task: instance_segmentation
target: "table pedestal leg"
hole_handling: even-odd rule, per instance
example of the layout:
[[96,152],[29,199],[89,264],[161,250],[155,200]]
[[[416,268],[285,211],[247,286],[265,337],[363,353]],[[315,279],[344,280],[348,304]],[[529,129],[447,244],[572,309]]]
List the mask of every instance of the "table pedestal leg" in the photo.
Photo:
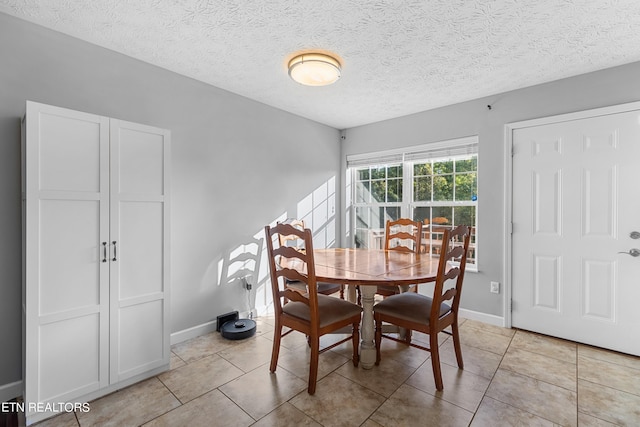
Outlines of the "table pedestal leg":
[[361,366],[365,369],[370,369],[375,365],[376,353],[374,339],[374,327],[373,310],[374,298],[376,290],[376,286],[360,286],[362,301],[363,313],[361,331],[360,360]]
[[[399,328],[398,326],[398,338],[404,340],[406,337],[407,332],[405,328]],[[399,288],[401,293],[408,292],[410,288],[408,285],[400,285]]]
[[353,303],[356,303],[357,299],[356,285],[347,285],[347,300]]

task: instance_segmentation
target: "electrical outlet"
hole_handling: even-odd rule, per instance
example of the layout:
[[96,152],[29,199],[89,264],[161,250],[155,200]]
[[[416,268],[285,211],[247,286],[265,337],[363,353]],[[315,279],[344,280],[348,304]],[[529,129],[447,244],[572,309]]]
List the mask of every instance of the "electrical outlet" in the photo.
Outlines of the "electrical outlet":
[[499,282],[491,282],[490,285],[490,292],[493,293],[499,293],[500,291],[500,286]]

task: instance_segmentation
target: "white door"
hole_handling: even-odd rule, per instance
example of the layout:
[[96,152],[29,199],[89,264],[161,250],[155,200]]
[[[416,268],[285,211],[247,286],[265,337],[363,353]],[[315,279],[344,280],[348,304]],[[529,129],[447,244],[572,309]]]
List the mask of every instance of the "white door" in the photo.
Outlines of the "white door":
[[513,126],[512,134],[513,143],[512,326],[640,356],[640,309],[640,258],[628,253],[640,254],[640,240],[631,233],[640,230],[640,192],[638,166],[640,159],[640,105],[636,103],[619,108],[595,110],[581,115],[562,116]]
[[108,166],[109,162],[109,131],[107,118],[27,101],[26,124],[23,152],[25,157],[23,176],[24,201],[26,205],[24,234],[25,244],[24,296],[25,310],[25,402],[64,402],[108,385],[109,269],[104,252],[109,230],[108,216],[109,190]]
[[169,184],[169,132],[163,129],[112,119],[110,125],[111,145],[111,222],[110,231],[111,255],[111,382],[117,382],[168,364],[170,356],[169,351],[168,297],[169,287]]

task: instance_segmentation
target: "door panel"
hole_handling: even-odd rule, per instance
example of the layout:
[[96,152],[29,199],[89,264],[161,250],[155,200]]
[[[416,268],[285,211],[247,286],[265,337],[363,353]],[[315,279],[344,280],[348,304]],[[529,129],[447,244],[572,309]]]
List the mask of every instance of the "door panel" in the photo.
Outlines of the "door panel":
[[104,124],[99,120],[95,120],[93,115],[86,118],[84,114],[67,117],[63,114],[47,111],[40,114],[40,173],[39,186],[40,190],[100,192],[101,128]]
[[163,321],[164,309],[162,299],[120,308],[119,343],[120,351],[118,363],[120,376],[131,376],[148,370],[151,363],[160,366],[163,362],[164,339],[162,327],[157,326]]
[[533,294],[534,308],[551,310],[556,312],[560,311],[559,303],[560,299],[560,274],[561,257],[554,256],[534,255],[533,290]]
[[119,245],[120,249],[119,258],[119,285],[120,298],[124,299],[164,291],[163,275],[163,202],[120,202],[119,217]]
[[169,339],[168,308],[165,302],[169,292],[168,247],[168,211],[167,182],[169,135],[167,130],[112,119],[110,124],[111,144],[111,185],[110,226],[111,240],[117,242],[117,261],[110,263],[111,289],[111,366],[110,377],[112,382],[120,381],[149,370],[169,363]]
[[548,234],[553,235],[561,235],[561,228],[562,188],[562,173],[558,170],[552,170],[543,172],[537,171],[533,173],[533,197],[534,221],[534,233],[540,235]]
[[640,157],[640,112],[637,105],[628,111],[607,114],[595,112],[582,118],[550,118],[547,123],[515,128],[512,133],[513,153],[512,318],[513,326],[633,354],[640,355],[640,340],[630,338],[640,324],[640,311],[636,307],[640,292],[636,283],[640,273],[640,259],[618,252],[627,252],[633,247],[640,248],[640,241],[629,238],[631,231],[640,230],[640,199],[637,188],[637,161]]
[[116,128],[118,133],[115,140],[119,145],[119,167],[117,172],[119,176],[119,193],[164,195],[164,135],[156,130],[124,122],[118,120],[118,126],[111,128]]
[[[102,242],[108,241],[109,223],[109,131],[108,118],[27,101],[24,144],[24,258],[25,354],[25,402],[44,403],[69,400],[109,385],[109,264],[103,261]],[[35,415],[27,411],[27,419]]]
[[101,254],[100,241],[100,202],[96,200],[83,201],[79,200],[41,200],[40,205],[41,229],[40,239],[42,258],[40,269],[40,290],[39,297],[40,315],[51,314],[100,304],[100,276],[101,260],[98,259]]
[[615,321],[614,314],[615,288],[616,280],[615,273],[617,270],[616,261],[604,261],[583,259],[582,264],[582,287],[581,291],[582,299],[582,315],[597,320]]
[[40,363],[41,373],[40,378],[41,384],[39,402],[53,401],[58,402],[85,394],[99,388],[101,379],[100,342],[100,316],[97,312],[85,316],[54,322],[41,326],[41,332],[39,345],[43,356]]

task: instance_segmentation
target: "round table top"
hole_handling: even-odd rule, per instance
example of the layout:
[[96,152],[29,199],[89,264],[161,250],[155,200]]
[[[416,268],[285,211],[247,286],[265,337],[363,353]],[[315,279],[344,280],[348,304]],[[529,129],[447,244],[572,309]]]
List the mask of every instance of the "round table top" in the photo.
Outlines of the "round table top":
[[439,259],[428,254],[415,254],[391,250],[351,248],[314,249],[314,260],[316,277],[318,281],[346,284],[369,285],[404,285],[430,282],[436,280]]

